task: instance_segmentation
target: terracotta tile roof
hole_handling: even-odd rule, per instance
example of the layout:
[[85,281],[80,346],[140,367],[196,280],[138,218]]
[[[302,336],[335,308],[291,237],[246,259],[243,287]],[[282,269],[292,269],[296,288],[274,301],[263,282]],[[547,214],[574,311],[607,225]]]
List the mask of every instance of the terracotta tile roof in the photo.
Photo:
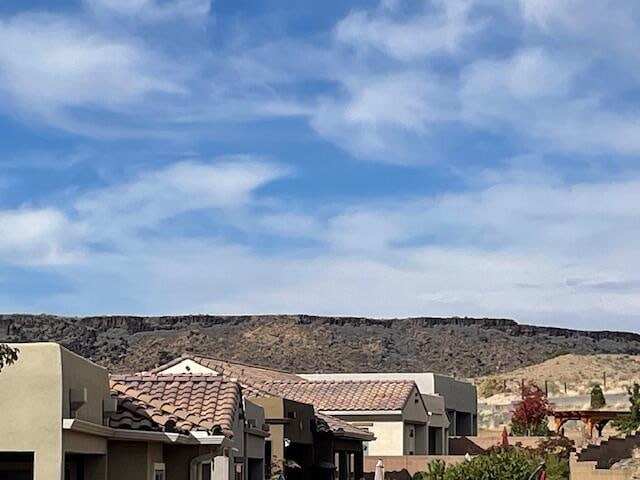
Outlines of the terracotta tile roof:
[[119,398],[120,411],[110,419],[110,427],[119,428],[154,429],[183,432],[198,430],[216,434],[221,433],[229,437],[233,437],[233,426],[237,411],[241,403],[241,389],[237,383],[226,381],[221,377],[213,375],[171,375],[137,374],[135,375],[112,375],[110,379],[111,389]]
[[355,427],[348,423],[335,417],[317,412],[315,415],[316,419],[315,426],[316,431],[320,433],[327,433],[349,438],[353,438],[367,441],[371,441],[375,438],[373,433],[363,429]]
[[184,355],[166,364],[159,366],[150,372],[159,374],[164,370],[179,363],[185,359],[189,359],[203,366],[211,369],[228,378],[241,379],[250,379],[253,381],[298,381],[303,379],[294,374],[259,366],[194,355]]
[[318,410],[342,410],[349,411],[380,410],[399,410],[403,408],[416,384],[410,380],[373,380],[351,381],[336,380],[318,381],[308,381],[296,375],[263,367],[253,366],[195,355],[186,355],[153,370],[158,374],[163,370],[187,358],[215,371],[227,378],[240,382],[244,393],[257,396],[277,396],[313,405]]
[[113,428],[149,431],[172,431],[182,433],[176,426],[167,421],[164,421],[164,415],[162,411],[125,395],[113,390],[112,393],[116,396],[118,403],[118,409],[116,413],[110,415],[108,421],[108,425]]
[[354,411],[399,410],[403,409],[415,387],[415,383],[411,381],[302,381],[292,382],[273,381],[252,383],[249,387],[254,395],[269,394],[305,403],[313,404],[317,411]]

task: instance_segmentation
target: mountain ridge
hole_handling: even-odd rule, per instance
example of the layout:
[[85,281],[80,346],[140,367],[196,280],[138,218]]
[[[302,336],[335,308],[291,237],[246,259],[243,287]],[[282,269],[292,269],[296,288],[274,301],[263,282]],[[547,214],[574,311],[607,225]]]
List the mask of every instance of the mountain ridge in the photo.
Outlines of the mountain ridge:
[[131,371],[147,369],[188,351],[228,359],[275,367],[290,371],[433,371],[472,377],[527,366],[567,353],[611,353],[640,354],[640,334],[629,332],[591,331],[521,324],[509,318],[437,317],[416,317],[383,319],[295,314],[289,315],[229,315],[133,316],[123,315],[70,317],[41,314],[1,314],[0,319],[0,341],[16,342],[57,341],[74,351],[116,371]]

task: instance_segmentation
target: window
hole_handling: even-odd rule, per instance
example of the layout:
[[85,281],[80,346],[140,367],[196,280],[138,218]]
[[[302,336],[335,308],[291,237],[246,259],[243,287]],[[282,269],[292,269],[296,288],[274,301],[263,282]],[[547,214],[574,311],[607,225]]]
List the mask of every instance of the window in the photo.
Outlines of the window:
[[163,463],[155,463],[154,466],[154,474],[153,479],[156,480],[166,480],[165,471],[165,464]]

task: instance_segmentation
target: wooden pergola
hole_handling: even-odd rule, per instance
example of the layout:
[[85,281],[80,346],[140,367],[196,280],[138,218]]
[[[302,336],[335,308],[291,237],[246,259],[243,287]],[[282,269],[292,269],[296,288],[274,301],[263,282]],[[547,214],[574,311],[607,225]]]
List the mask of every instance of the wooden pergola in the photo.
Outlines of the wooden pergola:
[[562,427],[566,422],[573,420],[581,421],[586,425],[589,438],[593,438],[593,430],[596,429],[600,438],[602,436],[602,432],[608,423],[630,412],[626,411],[587,410],[586,410],[567,410],[563,411],[553,411],[555,431],[559,434]]

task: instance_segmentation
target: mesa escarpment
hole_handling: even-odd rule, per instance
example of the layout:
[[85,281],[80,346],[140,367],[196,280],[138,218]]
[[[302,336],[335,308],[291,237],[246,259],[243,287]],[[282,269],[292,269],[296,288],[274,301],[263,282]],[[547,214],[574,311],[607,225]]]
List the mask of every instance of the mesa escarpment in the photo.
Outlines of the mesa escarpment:
[[57,341],[74,351],[114,370],[143,370],[188,351],[243,362],[266,365],[290,371],[342,371],[434,371],[465,376],[485,375],[535,364],[565,353],[587,354],[603,353],[640,354],[640,335],[621,332],[595,332],[523,325],[509,319],[424,317],[403,319],[382,319],[296,315],[217,316],[201,315],[149,317],[127,316],[62,317],[47,315],[16,315],[0,315],[0,341],[20,342]]

